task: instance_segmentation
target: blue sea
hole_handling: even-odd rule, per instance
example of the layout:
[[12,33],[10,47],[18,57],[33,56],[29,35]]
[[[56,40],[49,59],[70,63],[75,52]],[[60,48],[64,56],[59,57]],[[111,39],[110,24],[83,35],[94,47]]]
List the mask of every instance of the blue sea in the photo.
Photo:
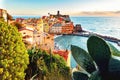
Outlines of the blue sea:
[[[81,24],[82,28],[85,30],[96,33],[103,35],[111,36],[116,38],[120,39],[120,17],[71,17],[71,19],[74,23],[75,24]],[[70,49],[70,45],[75,45],[80,47],[86,50],[87,52],[87,45],[86,47],[87,39],[89,38],[77,36],[61,36],[57,38],[56,37],[55,42],[58,43],[58,47],[59,45],[61,49]],[[76,66],[76,63],[73,57],[72,56],[71,54],[71,66],[72,68]],[[116,43],[108,42],[112,44],[116,47],[116,48],[120,50],[120,45],[119,47]]]
[[93,32],[95,32],[101,34],[115,37],[120,39],[120,17],[73,17],[71,18],[75,25],[76,24],[81,24],[83,29]]
[[[120,17],[71,17],[71,21],[73,21],[74,25],[79,24],[81,24],[82,28],[85,30],[96,33],[103,35],[105,35],[113,37],[120,39]],[[87,52],[87,48],[86,43],[88,38],[79,36],[60,36],[55,39],[55,44],[56,42],[58,47],[59,45],[60,49],[70,49],[70,45],[75,45],[80,47],[86,50]],[[75,67],[76,65],[76,63],[73,57],[72,56],[71,54],[71,68]],[[39,18],[39,16],[20,16],[24,18],[29,18],[29,17],[33,18],[33,17],[35,18]],[[119,47],[116,43],[108,42],[114,45],[119,51],[120,49],[120,45]],[[17,18],[17,16],[13,17],[16,18]]]
[[[98,33],[101,34],[109,36],[112,36],[120,39],[120,17],[71,17],[71,21],[73,21],[74,25],[79,24],[81,24],[82,28],[85,30]],[[28,18],[40,18],[40,16],[14,16],[15,19],[19,17],[27,19]]]

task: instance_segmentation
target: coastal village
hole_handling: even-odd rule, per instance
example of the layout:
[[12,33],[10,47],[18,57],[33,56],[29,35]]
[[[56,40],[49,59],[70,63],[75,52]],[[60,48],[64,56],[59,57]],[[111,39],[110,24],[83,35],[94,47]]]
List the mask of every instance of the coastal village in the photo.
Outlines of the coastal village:
[[[13,19],[11,15],[8,14],[6,10],[0,9],[0,17],[4,18],[4,21],[8,23],[9,24],[17,26],[18,30],[21,34],[23,38],[23,42],[27,45],[29,45],[29,47],[34,47],[36,46],[43,50],[47,51],[51,51],[50,50],[55,54],[59,54],[60,56],[64,57],[64,58],[67,62],[68,66],[70,66],[70,51],[66,50],[60,50],[59,48],[54,41],[55,36],[58,35],[64,34],[65,35],[69,35],[69,34],[81,36],[87,36],[87,37],[92,33],[87,32],[83,30],[82,29],[80,24],[77,24],[75,27],[74,25],[69,16],[70,15],[61,15],[59,10],[56,15],[52,14],[49,13],[48,16],[43,16],[39,18],[27,18],[29,19],[21,18],[22,17],[14,19]],[[108,37],[106,36],[102,36],[98,34],[97,35],[104,38],[105,38],[105,39],[110,41],[110,40],[114,42],[117,42],[119,46],[119,40],[118,40],[115,38]],[[82,34],[76,33],[78,32],[82,32]],[[75,34],[72,34],[73,33]]]
[[[29,19],[19,18],[13,19],[12,16],[9,15],[6,10],[0,9],[0,17],[4,18],[5,21],[9,24],[17,26],[18,30],[21,34],[23,38],[23,42],[27,45],[29,45],[31,47],[36,47],[36,46],[43,50],[47,51],[51,51],[55,54],[59,54],[61,56],[67,61],[67,65],[70,66],[70,51],[66,50],[61,50],[58,48],[60,47],[55,44],[57,43],[54,43],[54,39],[57,33],[58,34],[70,34],[74,32],[75,31],[82,31],[82,29],[80,25],[76,25],[76,27],[74,27],[74,25],[72,21],[70,19],[69,15],[61,15],[59,11],[58,11],[56,15],[50,14],[47,16],[43,16],[40,18],[27,18]],[[8,18],[9,17],[11,18]]]
[[[23,38],[23,42],[31,47],[35,47],[36,46],[43,50],[48,51],[50,51],[50,49],[53,53],[58,54],[63,57],[64,57],[65,60],[68,61],[70,67],[70,60],[68,57],[70,52],[71,51],[65,50],[60,50],[59,48],[54,41],[55,36],[63,34],[61,35],[69,35],[69,34],[80,36],[84,36],[88,37],[91,33],[87,31],[84,31],[81,26],[80,24],[76,24],[74,27],[74,25],[69,16],[70,15],[61,15],[59,10],[56,15],[54,14],[50,14],[49,12],[48,16],[43,16],[39,18],[27,18],[29,19],[21,18],[22,17],[14,19],[13,19],[11,15],[8,14],[6,10],[2,9],[0,9],[0,17],[4,19],[4,21],[8,23],[9,24],[17,26],[18,30],[21,34]],[[97,35],[104,38],[105,39],[109,41],[117,43],[119,46],[120,44],[120,40],[118,39],[107,36],[102,36],[104,35],[95,34]],[[82,32],[81,34],[78,32]],[[69,60],[67,60],[68,58]]]

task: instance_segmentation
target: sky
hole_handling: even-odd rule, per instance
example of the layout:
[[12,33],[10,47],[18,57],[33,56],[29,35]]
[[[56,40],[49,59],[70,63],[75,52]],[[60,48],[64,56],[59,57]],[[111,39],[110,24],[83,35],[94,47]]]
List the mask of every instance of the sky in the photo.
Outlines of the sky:
[[58,10],[61,11],[62,14],[79,15],[103,15],[101,16],[107,15],[111,15],[109,16],[114,15],[119,16],[120,14],[120,0],[0,0],[0,8],[6,9],[8,12],[9,13],[13,15],[47,15],[49,13],[53,13],[55,14]]

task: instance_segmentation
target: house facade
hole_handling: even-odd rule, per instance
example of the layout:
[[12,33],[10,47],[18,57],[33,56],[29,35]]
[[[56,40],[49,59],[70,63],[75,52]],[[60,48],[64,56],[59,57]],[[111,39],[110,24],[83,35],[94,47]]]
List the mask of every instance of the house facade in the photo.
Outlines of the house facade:
[[0,9],[0,18],[3,18],[6,23],[7,21],[7,11],[3,9]]
[[19,29],[19,31],[22,35],[23,39],[24,42],[29,44],[33,44],[33,31],[35,31],[31,28],[24,27],[24,28]]
[[58,34],[71,34],[73,32],[74,28],[73,22],[71,21],[69,15],[61,15],[59,11],[58,11],[57,15],[52,15],[51,13],[49,17],[48,15],[48,19],[46,20],[50,25],[49,33]]

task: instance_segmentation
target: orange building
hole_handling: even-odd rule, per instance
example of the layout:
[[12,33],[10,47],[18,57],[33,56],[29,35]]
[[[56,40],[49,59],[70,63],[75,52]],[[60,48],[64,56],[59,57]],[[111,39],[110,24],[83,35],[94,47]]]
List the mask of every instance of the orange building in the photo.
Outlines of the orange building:
[[73,32],[74,28],[73,22],[68,22],[70,23],[66,23],[63,27],[62,25],[62,32],[60,33],[65,34],[71,34]]

